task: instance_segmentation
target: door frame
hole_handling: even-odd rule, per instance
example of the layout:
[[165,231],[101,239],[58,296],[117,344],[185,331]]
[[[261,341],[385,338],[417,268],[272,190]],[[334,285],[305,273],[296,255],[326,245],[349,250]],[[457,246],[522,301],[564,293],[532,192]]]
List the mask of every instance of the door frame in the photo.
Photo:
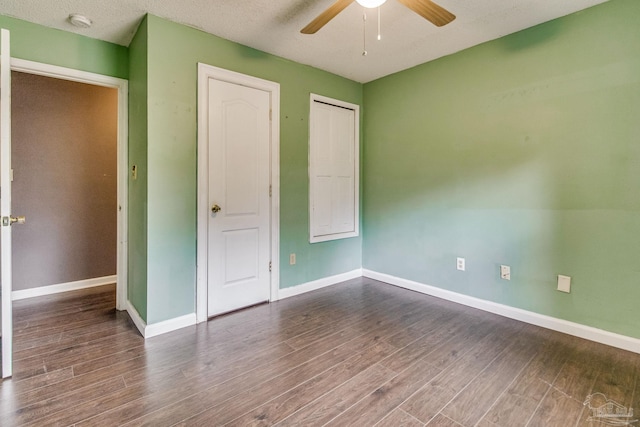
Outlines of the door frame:
[[117,147],[117,199],[119,208],[117,218],[116,303],[116,310],[126,310],[127,306],[128,252],[128,169],[128,80],[89,72],[16,58],[11,58],[11,70],[31,74],[71,81],[112,88],[118,90]]
[[197,250],[196,317],[198,323],[207,321],[208,317],[207,305],[208,298],[208,222],[209,214],[208,197],[209,191],[208,145],[208,99],[209,87],[208,82],[210,78],[265,91],[270,93],[271,120],[270,157],[270,182],[271,186],[270,233],[271,268],[270,283],[270,301],[278,301],[279,281],[279,213],[280,175],[279,171],[280,125],[280,87],[278,83],[204,64],[198,63],[197,97],[198,95],[197,159]]

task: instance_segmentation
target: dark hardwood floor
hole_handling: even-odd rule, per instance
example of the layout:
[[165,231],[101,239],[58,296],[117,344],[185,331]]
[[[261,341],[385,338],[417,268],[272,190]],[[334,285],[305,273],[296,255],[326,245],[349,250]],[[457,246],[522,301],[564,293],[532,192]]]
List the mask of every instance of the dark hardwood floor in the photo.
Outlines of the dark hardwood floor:
[[[294,426],[503,426],[604,426],[598,419],[589,421],[592,411],[583,403],[590,394],[598,392],[624,406],[638,408],[640,355],[575,338],[366,279],[358,279],[314,292],[245,310],[144,341],[126,314],[115,311],[115,287],[109,286],[14,302],[14,377],[0,384],[0,425],[86,426],[263,425]],[[602,395],[593,395],[591,406],[604,402]]]

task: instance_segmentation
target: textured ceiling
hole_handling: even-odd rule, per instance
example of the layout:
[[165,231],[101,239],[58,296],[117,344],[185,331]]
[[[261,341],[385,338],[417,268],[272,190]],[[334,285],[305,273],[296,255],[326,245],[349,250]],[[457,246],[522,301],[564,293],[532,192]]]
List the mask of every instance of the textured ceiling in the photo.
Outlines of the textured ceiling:
[[[377,40],[377,10],[367,10],[366,35],[367,56],[363,56],[363,8],[354,2],[315,35],[303,35],[298,31],[335,0],[109,0],[105,1],[87,0],[1,0],[0,14],[128,46],[143,16],[148,13],[197,28],[230,40],[301,63],[311,65],[360,82],[366,82],[565,15],[602,3],[608,0],[434,0],[456,15],[458,19],[439,29],[395,0],[389,0],[381,7],[382,41]],[[88,29],[79,29],[67,23],[69,13],[82,13],[95,23]]]

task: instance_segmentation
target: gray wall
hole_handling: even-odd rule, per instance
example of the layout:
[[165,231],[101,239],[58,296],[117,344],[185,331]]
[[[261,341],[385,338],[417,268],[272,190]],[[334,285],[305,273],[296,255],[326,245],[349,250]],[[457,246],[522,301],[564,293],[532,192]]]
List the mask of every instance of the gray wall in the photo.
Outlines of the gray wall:
[[116,274],[117,213],[117,90],[22,73],[12,72],[12,162],[14,171],[12,212],[16,215],[26,215],[27,224],[13,228],[13,290],[19,290]]

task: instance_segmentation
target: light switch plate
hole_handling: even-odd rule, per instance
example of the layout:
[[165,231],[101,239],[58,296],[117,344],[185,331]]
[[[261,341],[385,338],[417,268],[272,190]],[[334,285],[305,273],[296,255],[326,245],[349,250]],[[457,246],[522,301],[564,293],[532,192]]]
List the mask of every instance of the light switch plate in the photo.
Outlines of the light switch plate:
[[510,266],[505,265],[501,265],[500,268],[500,275],[501,279],[508,280],[510,280]]
[[571,280],[571,276],[558,275],[557,278],[557,290],[563,292],[570,293]]

